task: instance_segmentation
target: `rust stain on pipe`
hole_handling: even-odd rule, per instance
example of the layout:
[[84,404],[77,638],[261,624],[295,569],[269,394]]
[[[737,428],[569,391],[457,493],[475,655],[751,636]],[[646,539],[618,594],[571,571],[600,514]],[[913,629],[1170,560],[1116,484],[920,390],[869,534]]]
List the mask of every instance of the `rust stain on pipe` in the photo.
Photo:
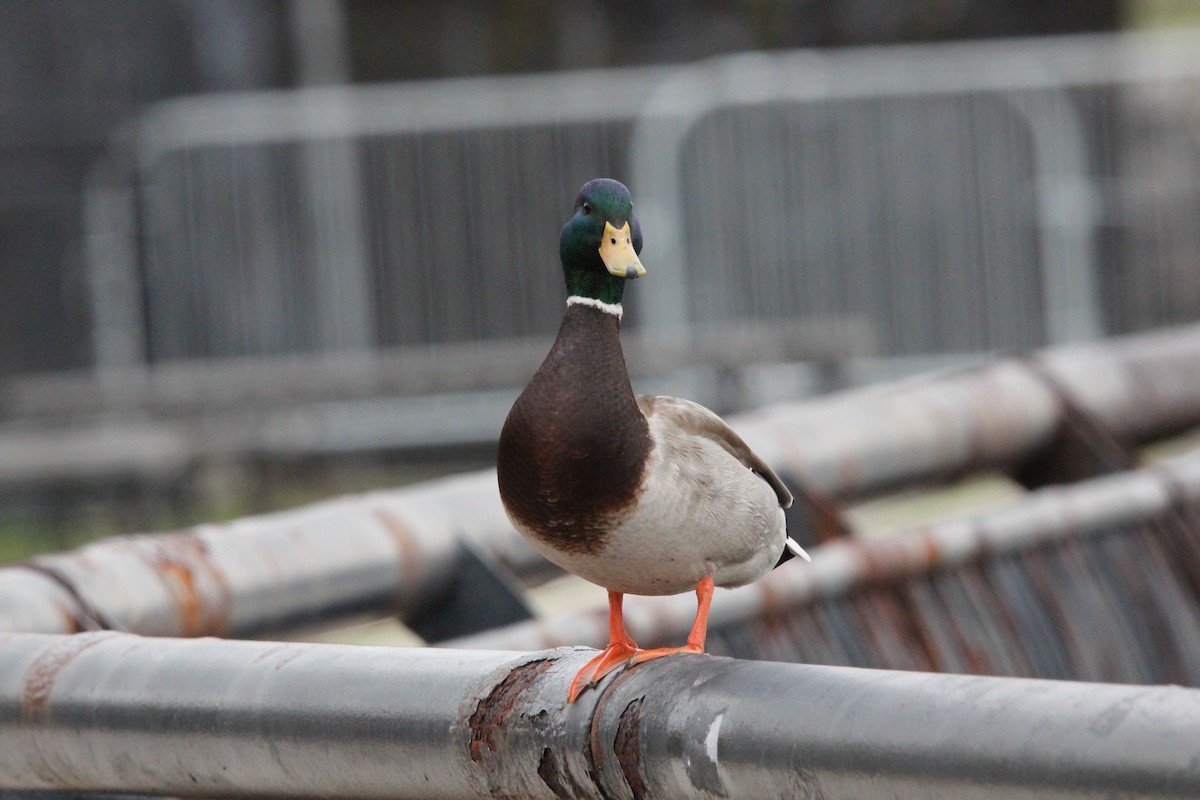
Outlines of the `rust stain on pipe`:
[[543,782],[558,799],[569,800],[574,796],[563,782],[563,771],[560,761],[552,748],[544,747],[540,758],[537,772]]
[[[118,629],[100,610],[92,606],[83,596],[73,581],[59,570],[49,564],[34,561],[10,564],[4,569],[16,569],[32,571],[54,582],[68,595],[74,606],[57,605],[60,614],[66,624],[61,632],[71,634],[83,631],[109,630]],[[95,571],[95,567],[84,557],[75,553],[70,558],[83,568]]]
[[563,800],[571,800],[587,796],[588,792],[578,784],[563,763],[557,752],[552,747],[544,747],[539,761],[537,773],[539,777],[556,798]]
[[24,678],[22,696],[22,705],[25,721],[32,721],[45,709],[58,676],[71,662],[83,652],[111,636],[118,636],[122,634],[106,632],[95,634],[78,634],[58,640],[40,653],[26,671]]
[[515,667],[500,682],[496,684],[486,697],[480,700],[468,721],[470,733],[469,749],[472,762],[482,762],[486,751],[496,752],[496,734],[506,729],[509,723],[509,718],[521,695],[533,685],[554,663],[554,659],[538,659]]
[[[223,634],[227,626],[230,591],[223,573],[210,559],[206,544],[194,534],[185,532],[168,536],[142,539],[134,544],[135,552],[160,576],[178,610],[182,636],[189,637]],[[207,597],[200,584],[207,577],[220,597]]]
[[74,634],[79,632],[82,628],[80,621],[77,616],[74,609],[68,607],[63,605],[58,605],[57,609],[64,622],[64,632],[68,634]]
[[909,641],[913,643],[915,652],[921,654],[928,665],[929,670],[935,672],[946,672],[947,667],[929,623],[924,617],[918,604],[913,598],[910,584],[898,583],[891,593],[900,612],[900,620],[911,634]]
[[620,715],[613,744],[613,749],[622,772],[635,800],[643,800],[649,795],[641,770],[639,737],[640,733],[640,712],[645,697],[638,697],[630,702]]
[[403,595],[415,596],[422,579],[424,571],[420,549],[408,527],[387,510],[381,508],[373,509],[373,516],[380,522],[395,544],[399,555],[402,575],[395,600],[397,605],[401,605]]
[[182,631],[185,636],[196,636],[200,628],[202,602],[198,593],[192,571],[186,564],[170,561],[159,564],[160,573],[167,579],[181,616]]

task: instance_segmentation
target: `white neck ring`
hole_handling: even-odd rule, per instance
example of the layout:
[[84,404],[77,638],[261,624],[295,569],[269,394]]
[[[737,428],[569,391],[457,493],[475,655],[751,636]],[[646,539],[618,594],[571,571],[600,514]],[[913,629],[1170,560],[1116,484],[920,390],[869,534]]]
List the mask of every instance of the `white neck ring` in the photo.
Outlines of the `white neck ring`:
[[592,298],[573,295],[567,298],[567,305],[583,305],[598,309],[603,312],[615,316],[619,321],[623,316],[623,308],[621,304],[611,304]]

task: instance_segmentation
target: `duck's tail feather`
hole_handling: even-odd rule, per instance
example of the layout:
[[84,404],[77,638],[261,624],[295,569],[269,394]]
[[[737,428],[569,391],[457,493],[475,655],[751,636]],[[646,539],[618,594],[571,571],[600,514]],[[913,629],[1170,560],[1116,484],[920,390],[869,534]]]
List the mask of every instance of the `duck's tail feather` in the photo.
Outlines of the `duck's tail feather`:
[[777,567],[797,556],[807,561],[811,561],[809,554],[794,540],[789,536],[785,541],[785,547],[775,565]]
[[811,557],[795,540],[790,537],[787,537],[785,544],[786,549],[794,555],[804,559],[806,561],[811,562]]

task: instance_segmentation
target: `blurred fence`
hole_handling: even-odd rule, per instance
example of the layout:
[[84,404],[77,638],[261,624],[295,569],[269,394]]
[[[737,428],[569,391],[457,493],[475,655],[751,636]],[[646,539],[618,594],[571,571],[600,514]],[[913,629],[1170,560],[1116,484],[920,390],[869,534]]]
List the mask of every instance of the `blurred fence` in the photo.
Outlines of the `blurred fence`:
[[[628,292],[626,346],[639,388],[683,394],[726,412],[896,373],[907,357],[943,360],[971,353],[1017,350],[1200,318],[1200,245],[1193,220],[1200,211],[1200,164],[1185,102],[1200,89],[1200,33],[740,56],[679,67],[188,98],[159,105],[127,129],[95,172],[86,203],[95,368],[68,376],[28,376],[0,386],[0,435],[0,479],[10,486],[89,486],[117,475],[176,504],[204,496],[204,476],[228,464],[259,466],[309,456],[484,444],[493,440],[504,414],[560,318],[562,293],[555,238],[574,192],[587,177],[610,173],[631,183],[645,228],[650,279]],[[780,361],[806,362],[796,369],[760,369]]]
[[859,315],[879,331],[883,352],[897,354],[1012,349],[1192,320],[1200,313],[1195,217],[1200,209],[1200,154],[1187,108],[1200,87],[1200,34],[1092,37],[838,52],[740,56],[683,67],[187,99],[164,104],[143,117],[117,145],[90,194],[91,260],[97,366],[469,341],[550,333],[558,320],[561,292],[554,240],[577,186],[588,177],[607,173],[630,182],[644,224],[651,281],[629,293],[630,327],[791,318],[815,313]]

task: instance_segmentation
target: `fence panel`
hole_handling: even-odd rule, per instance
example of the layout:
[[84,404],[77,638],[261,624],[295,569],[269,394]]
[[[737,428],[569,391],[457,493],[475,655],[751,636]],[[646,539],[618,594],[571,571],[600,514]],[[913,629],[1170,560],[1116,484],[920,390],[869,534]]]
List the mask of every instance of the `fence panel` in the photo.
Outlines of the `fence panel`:
[[[628,324],[667,327],[717,319],[773,320],[818,312],[863,315],[879,330],[884,352],[896,355],[1025,348],[1198,318],[1192,217],[1200,192],[1197,149],[1178,101],[1200,89],[1200,38],[1185,36],[1103,36],[1039,41],[731,57],[685,67],[195,99],[171,103],[144,117],[124,158],[141,199],[95,215],[95,224],[140,231],[147,246],[134,281],[119,242],[92,252],[99,349],[110,364],[463,341],[551,332],[561,294],[554,239],[575,189],[587,177],[609,173],[630,182],[645,228],[652,281],[630,293]],[[145,280],[144,335],[129,330],[141,299],[129,294]],[[138,226],[114,222],[141,209]],[[98,183],[95,197],[121,193]]]

